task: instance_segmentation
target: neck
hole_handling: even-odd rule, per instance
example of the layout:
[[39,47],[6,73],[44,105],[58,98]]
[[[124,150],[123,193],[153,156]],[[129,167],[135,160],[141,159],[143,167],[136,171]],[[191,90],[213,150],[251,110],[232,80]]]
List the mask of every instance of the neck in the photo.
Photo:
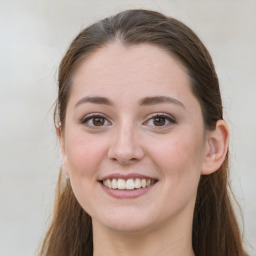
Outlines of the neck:
[[94,221],[93,224],[94,256],[130,256],[139,255],[156,256],[154,255],[163,256],[171,255],[174,256],[195,256],[192,247],[192,220],[181,225],[174,224],[170,226],[166,225],[159,225],[155,228],[150,230],[147,229],[134,232],[125,232],[112,230]]

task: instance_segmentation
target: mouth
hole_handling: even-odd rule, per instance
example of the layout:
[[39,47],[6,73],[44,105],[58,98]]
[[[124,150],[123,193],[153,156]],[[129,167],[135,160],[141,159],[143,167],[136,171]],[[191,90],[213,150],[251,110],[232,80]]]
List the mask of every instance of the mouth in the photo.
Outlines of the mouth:
[[126,179],[120,178],[111,178],[113,179],[108,178],[110,179],[105,179],[100,182],[106,187],[110,189],[119,190],[139,190],[137,189],[145,188],[151,186],[157,182],[158,181],[154,179],[144,178],[130,178]]

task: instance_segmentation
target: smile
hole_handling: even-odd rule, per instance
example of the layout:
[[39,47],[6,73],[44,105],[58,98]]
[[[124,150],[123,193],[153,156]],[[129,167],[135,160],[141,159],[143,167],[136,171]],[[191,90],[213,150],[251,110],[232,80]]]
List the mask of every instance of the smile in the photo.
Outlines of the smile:
[[106,179],[102,181],[104,186],[105,186],[111,189],[126,190],[132,190],[136,189],[145,188],[151,185],[152,185],[157,181],[152,179],[139,178],[131,179],[133,178],[125,179],[120,178],[116,179],[114,178],[112,179]]

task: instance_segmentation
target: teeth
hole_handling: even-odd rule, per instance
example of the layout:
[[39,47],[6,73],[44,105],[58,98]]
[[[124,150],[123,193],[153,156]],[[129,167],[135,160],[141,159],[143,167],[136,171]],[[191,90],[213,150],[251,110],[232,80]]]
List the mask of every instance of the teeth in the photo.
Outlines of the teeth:
[[115,189],[118,187],[118,184],[116,179],[113,179],[112,182],[112,188]]
[[135,188],[140,188],[141,186],[141,180],[137,178],[135,180]]
[[120,189],[125,189],[126,185],[126,183],[124,179],[118,179],[117,184],[117,188]]
[[126,182],[126,189],[131,189],[129,190],[134,189],[135,185],[133,179],[128,179]]
[[111,188],[112,187],[112,183],[111,180],[108,179],[107,182],[107,187]]
[[146,186],[146,179],[142,179],[141,184],[144,189]]
[[136,178],[135,180],[133,179],[127,179],[129,180],[121,179],[108,179],[103,181],[103,184],[107,187],[113,189],[124,189],[131,190],[141,188],[141,187],[144,188],[153,184],[154,182],[153,180],[147,179],[142,179]]

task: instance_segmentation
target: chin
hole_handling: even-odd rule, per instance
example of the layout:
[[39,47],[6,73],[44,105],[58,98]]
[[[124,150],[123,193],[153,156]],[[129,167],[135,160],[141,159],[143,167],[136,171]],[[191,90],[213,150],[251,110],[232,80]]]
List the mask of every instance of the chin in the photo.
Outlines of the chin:
[[115,213],[107,214],[101,214],[100,218],[96,218],[92,217],[93,222],[95,221],[101,225],[105,226],[105,228],[115,231],[120,232],[135,232],[142,231],[149,228],[149,227],[154,225],[152,216],[151,217],[146,214],[141,213],[137,210],[138,211],[121,211],[123,212],[116,211]]
[[141,232],[145,230],[148,230],[151,225],[144,222],[129,222],[126,220],[124,221],[120,221],[113,223],[106,223],[105,227],[106,226],[109,229],[113,231],[127,233]]

